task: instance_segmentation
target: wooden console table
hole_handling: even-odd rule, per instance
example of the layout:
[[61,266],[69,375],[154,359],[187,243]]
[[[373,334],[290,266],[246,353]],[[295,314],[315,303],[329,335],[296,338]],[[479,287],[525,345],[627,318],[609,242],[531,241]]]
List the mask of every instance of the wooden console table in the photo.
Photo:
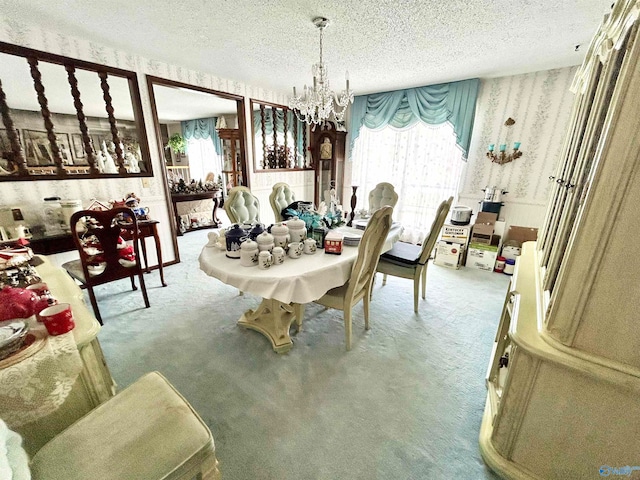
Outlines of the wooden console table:
[[182,236],[183,234],[180,227],[180,216],[177,209],[177,204],[183,202],[213,199],[212,221],[211,225],[197,228],[216,228],[221,226],[222,222],[217,217],[217,208],[219,207],[220,197],[220,191],[208,191],[206,192],[183,194],[172,194],[171,197],[176,223],[176,231],[178,236]]

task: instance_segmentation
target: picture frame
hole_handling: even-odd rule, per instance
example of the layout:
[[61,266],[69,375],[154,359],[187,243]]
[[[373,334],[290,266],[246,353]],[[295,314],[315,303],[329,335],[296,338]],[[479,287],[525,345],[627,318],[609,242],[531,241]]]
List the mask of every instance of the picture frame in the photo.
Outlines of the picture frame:
[[81,134],[72,133],[71,136],[72,151],[75,164],[87,164],[87,154],[85,150],[83,139]]
[[[6,129],[0,129],[0,166],[4,172],[11,172],[15,168],[12,161],[14,157],[14,155],[10,140]],[[21,146],[23,145],[19,130],[17,131],[18,135],[18,139]]]
[[[50,166],[55,164],[50,142],[46,131],[41,131],[24,129],[23,133],[25,149],[25,157],[28,166]],[[56,133],[56,139],[62,160],[64,165],[73,165],[73,159],[71,153],[71,147],[68,133]]]

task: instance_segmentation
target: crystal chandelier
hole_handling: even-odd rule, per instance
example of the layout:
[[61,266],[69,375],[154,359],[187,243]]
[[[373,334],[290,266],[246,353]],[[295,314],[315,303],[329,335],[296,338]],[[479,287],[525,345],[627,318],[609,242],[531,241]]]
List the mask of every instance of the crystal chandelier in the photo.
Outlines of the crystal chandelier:
[[348,71],[346,75],[346,88],[339,95],[332,91],[329,84],[327,67],[323,60],[323,32],[330,22],[327,18],[317,17],[312,20],[314,24],[320,31],[320,61],[312,66],[313,82],[313,88],[305,86],[302,96],[297,96],[295,87],[293,87],[293,96],[290,100],[289,107],[294,110],[299,120],[311,125],[316,125],[332,119],[339,123],[343,120],[347,106],[353,102],[354,98],[353,92],[349,90],[349,84]]

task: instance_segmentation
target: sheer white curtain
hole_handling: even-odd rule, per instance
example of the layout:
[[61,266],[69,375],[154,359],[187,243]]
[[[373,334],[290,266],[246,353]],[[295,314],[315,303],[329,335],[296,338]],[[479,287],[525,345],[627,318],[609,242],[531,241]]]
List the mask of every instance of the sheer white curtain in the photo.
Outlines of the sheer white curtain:
[[358,200],[357,209],[368,209],[368,193],[380,182],[390,182],[400,197],[393,213],[394,220],[401,222],[405,229],[402,240],[415,243],[422,242],[428,231],[435,216],[436,210],[441,201],[456,195],[463,166],[462,151],[456,144],[453,127],[449,122],[439,126],[431,126],[420,122],[405,129],[399,130],[389,126],[374,131],[363,127],[356,141],[352,156],[352,185],[358,185]]
[[217,180],[222,171],[222,158],[216,153],[214,145],[210,138],[204,139],[198,139],[192,138],[188,140],[187,149],[188,154],[191,179],[200,180],[204,181],[208,173],[211,172],[214,174],[214,179]]

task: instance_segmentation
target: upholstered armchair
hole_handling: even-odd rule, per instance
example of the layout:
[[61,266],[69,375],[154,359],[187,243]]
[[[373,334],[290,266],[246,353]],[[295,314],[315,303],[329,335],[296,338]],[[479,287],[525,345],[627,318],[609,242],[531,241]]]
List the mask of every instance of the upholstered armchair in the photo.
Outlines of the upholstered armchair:
[[247,187],[241,186],[230,188],[227,199],[225,199],[224,208],[232,224],[251,223],[256,223],[260,222],[260,206],[259,201],[251,192]]
[[269,197],[270,202],[275,218],[275,222],[279,222],[283,221],[282,210],[295,201],[295,195],[287,183],[280,182],[275,184]]
[[369,193],[368,204],[368,208],[371,213],[383,206],[388,206],[395,207],[398,200],[398,194],[396,193],[393,185],[387,182],[383,182],[376,185],[376,187]]

